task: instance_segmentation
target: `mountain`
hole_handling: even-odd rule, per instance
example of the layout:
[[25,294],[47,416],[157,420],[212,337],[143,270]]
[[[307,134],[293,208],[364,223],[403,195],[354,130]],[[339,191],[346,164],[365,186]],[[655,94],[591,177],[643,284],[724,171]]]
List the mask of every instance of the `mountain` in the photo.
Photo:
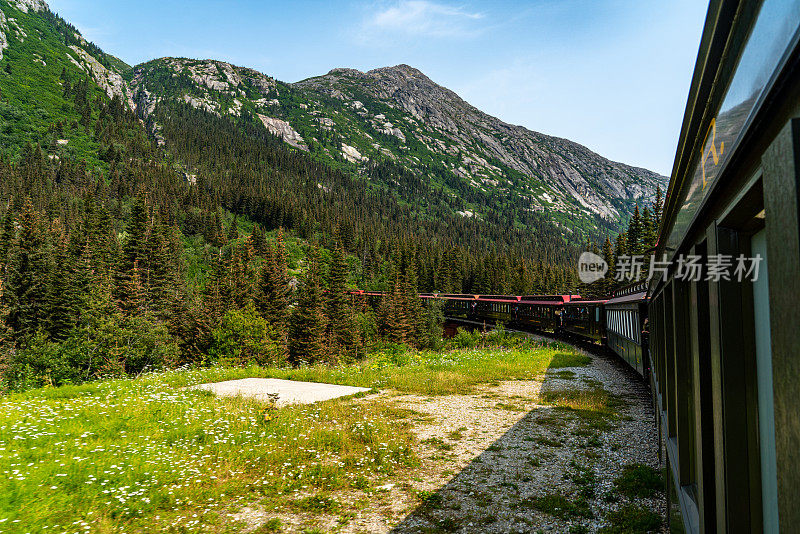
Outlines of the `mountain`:
[[[531,132],[487,116],[409,66],[401,66],[366,72],[343,70],[293,84],[221,61],[162,58],[132,67],[93,44],[39,0],[0,0],[0,388],[83,380],[96,375],[137,374],[151,366],[207,363],[225,329],[260,332],[252,341],[261,346],[267,334],[294,362],[339,361],[380,342],[421,344],[438,339],[439,309],[420,303],[417,292],[532,295],[578,291],[575,264],[579,251],[623,224],[631,204],[647,195],[659,178],[647,172],[612,163],[571,142]],[[632,218],[631,231],[617,239],[616,254],[651,249],[660,211],[657,204]],[[384,291],[382,302],[351,309],[345,287]],[[351,327],[359,330],[351,341],[330,343]],[[310,317],[319,324],[314,329],[296,328]],[[321,348],[305,355],[293,342]],[[611,259],[611,243],[606,240],[603,253]]]
[[[351,69],[334,69],[326,75],[302,81],[294,85],[341,100],[351,107],[358,108],[360,116],[377,130],[396,136],[402,141],[413,137],[423,144],[433,159],[441,159],[451,172],[479,187],[498,187],[502,189],[516,189],[530,202],[532,209],[565,211],[575,202],[588,211],[608,219],[620,217],[619,207],[626,214],[631,201],[649,197],[658,185],[663,185],[665,178],[653,172],[610,161],[571,141],[549,136],[506,123],[475,108],[448,89],[436,84],[418,70],[407,65],[370,70],[365,73]],[[392,108],[395,125],[382,114],[374,114],[354,101],[358,98]],[[407,157],[403,163],[414,165]]]
[[[519,212],[544,212],[569,232],[578,229],[580,238],[597,227],[614,229],[629,217],[634,205],[652,197],[657,186],[665,186],[666,178],[647,170],[610,161],[576,143],[507,124],[476,109],[453,92],[434,83],[420,71],[406,65],[376,69],[365,73],[351,69],[334,69],[325,75],[289,84],[255,71],[219,61],[163,58],[134,67],[128,76],[140,116],[147,119],[164,98],[180,101],[218,116],[249,116],[290,145],[335,166],[361,173],[370,162],[388,161],[423,176],[427,182],[466,199],[461,214],[468,217],[485,217],[487,213],[511,205]],[[516,216],[508,224],[521,223]],[[153,133],[158,136],[158,126],[153,124]]]
[[[42,0],[0,0],[0,125],[0,153],[6,157],[16,158],[27,143],[39,144],[54,157],[71,156],[99,165],[98,154],[102,144],[96,132],[87,131],[93,102],[101,96],[110,98],[117,94],[132,108],[130,89],[122,74],[129,66],[83,38],[76,28],[53,13]],[[146,136],[140,136],[140,142],[147,144]]]
[[[637,203],[644,203],[667,178],[648,171],[607,160],[577,143],[511,125],[485,114],[409,65],[401,65],[363,72],[351,69],[334,69],[327,74],[290,84],[251,69],[213,60],[161,58],[132,67],[84,39],[74,27],[50,11],[42,0],[0,0],[0,104],[2,151],[13,159],[28,141],[47,148],[49,156],[81,158],[100,170],[107,168],[107,154],[131,151],[142,155],[149,138],[166,151],[175,151],[163,134],[163,118],[184,105],[214,117],[257,127],[281,140],[290,149],[332,169],[350,175],[363,187],[412,207],[420,219],[449,215],[534,234],[546,225],[557,228],[564,242],[576,245],[622,228]],[[102,96],[115,99],[140,119],[140,126],[128,121],[129,133],[112,143],[107,131],[91,130],[93,104]],[[196,174],[187,161],[179,163],[187,177]],[[317,186],[327,191],[332,185],[319,182]],[[76,85],[74,80],[87,80],[88,86]]]

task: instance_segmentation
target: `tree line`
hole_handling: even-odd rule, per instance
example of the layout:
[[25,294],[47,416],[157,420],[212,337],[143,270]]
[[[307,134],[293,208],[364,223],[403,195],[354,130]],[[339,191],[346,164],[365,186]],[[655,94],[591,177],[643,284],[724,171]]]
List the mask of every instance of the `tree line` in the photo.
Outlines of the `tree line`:
[[[15,160],[0,159],[0,370],[5,388],[20,388],[136,373],[155,367],[217,362],[305,364],[354,361],[377,343],[436,344],[442,310],[422,304],[417,292],[536,294],[560,292],[575,287],[574,248],[542,217],[526,214],[527,228],[509,227],[499,218],[480,219],[457,216],[451,208],[460,202],[419,176],[381,161],[368,166],[362,176],[343,173],[289,147],[266,130],[242,119],[217,117],[174,102],[158,107],[153,118],[167,143],[165,149],[148,137],[140,119],[118,99],[90,90],[85,79],[72,80],[62,72],[62,89],[77,117],[68,127],[81,128],[97,142],[98,165],[71,157],[56,146],[27,144]],[[355,300],[348,290],[355,288],[384,291],[383,299]],[[55,138],[66,125],[57,120],[50,127]],[[395,176],[396,189],[371,184],[386,181]]]

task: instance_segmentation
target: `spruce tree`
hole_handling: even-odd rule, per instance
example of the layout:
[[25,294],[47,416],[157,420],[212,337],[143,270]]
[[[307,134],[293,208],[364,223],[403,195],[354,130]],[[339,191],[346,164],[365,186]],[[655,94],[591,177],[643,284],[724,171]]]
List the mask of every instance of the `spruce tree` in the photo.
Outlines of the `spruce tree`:
[[615,288],[614,278],[615,268],[615,263],[614,250],[612,246],[610,238],[607,235],[602,248],[602,255],[608,266],[608,270],[601,284],[602,292],[609,297]]
[[145,304],[142,283],[146,281],[147,276],[146,272],[147,268],[145,254],[149,222],[147,205],[143,194],[139,194],[134,200],[131,210],[131,218],[127,228],[127,238],[121,250],[114,275],[114,297],[121,309],[131,312]]
[[642,243],[642,220],[638,204],[635,207],[634,212],[629,223],[627,234],[627,242],[629,254],[633,255],[637,255],[641,254],[643,250]]
[[325,340],[325,325],[324,309],[319,260],[319,251],[313,246],[308,255],[308,268],[299,287],[297,301],[292,313],[289,332],[289,350],[291,361],[296,364],[305,363],[313,363],[325,361],[327,354]]
[[653,217],[655,224],[656,232],[658,232],[660,225],[662,215],[663,207],[663,194],[660,186],[657,186],[655,197],[653,204]]
[[357,358],[359,351],[359,342],[352,308],[350,302],[350,296],[347,292],[347,280],[349,271],[346,256],[340,244],[338,242],[333,251],[329,268],[329,276],[328,291],[326,295],[326,311],[328,326],[328,335],[329,345],[332,355],[336,355],[340,361],[351,361]]
[[[14,225],[14,218],[9,205],[9,209],[7,210],[0,226],[0,267],[5,265],[8,259],[8,253],[14,241],[15,236]],[[0,274],[2,274],[1,269]]]
[[260,271],[254,298],[254,302],[257,310],[272,327],[278,338],[278,342],[284,352],[287,350],[288,336],[289,311],[291,296],[291,290],[288,277],[286,253],[282,230],[278,232],[274,250],[272,246],[266,245],[265,259]]
[[44,233],[41,228],[38,214],[34,210],[29,198],[25,203],[18,219],[19,231],[11,250],[8,266],[7,283],[3,293],[3,297],[8,310],[8,325],[13,329],[16,339],[22,339],[31,336],[46,323],[52,264],[52,255]]
[[51,338],[55,340],[63,340],[77,320],[79,311],[79,293],[83,288],[76,283],[76,272],[77,268],[75,259],[70,252],[69,245],[64,230],[59,221],[55,221],[51,230],[50,234],[55,241],[54,268],[50,273],[46,328]]

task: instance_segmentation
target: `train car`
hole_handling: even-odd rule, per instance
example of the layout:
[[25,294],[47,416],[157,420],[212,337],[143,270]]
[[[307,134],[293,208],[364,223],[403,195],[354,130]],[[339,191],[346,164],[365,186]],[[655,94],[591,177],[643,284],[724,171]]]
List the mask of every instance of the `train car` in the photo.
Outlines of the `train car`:
[[473,311],[476,320],[484,321],[488,323],[495,324],[500,322],[504,323],[508,323],[513,321],[517,311],[521,297],[517,296],[489,295],[478,295],[476,299],[476,305]]
[[561,323],[561,316],[564,304],[578,295],[528,295],[520,297],[518,308],[516,309],[512,323],[515,327],[525,329],[546,332],[544,331],[556,332]]
[[475,316],[475,312],[477,305],[477,295],[461,294],[438,294],[438,298],[444,302],[443,312],[447,317],[474,320]]
[[615,291],[612,298],[607,301],[604,308],[606,331],[606,345],[611,350],[648,381],[650,376],[650,368],[647,347],[648,340],[643,338],[643,332],[647,318],[647,282],[641,282]]
[[576,337],[588,342],[601,344],[605,343],[605,325],[604,306],[607,301],[602,299],[594,300],[572,299],[564,304],[561,316],[561,321],[559,332],[565,335]]
[[796,532],[800,526],[800,306],[800,0],[712,0],[707,13],[660,228],[656,256],[669,266],[654,276],[649,285],[651,380],[660,428],[664,437],[670,497],[686,532]]

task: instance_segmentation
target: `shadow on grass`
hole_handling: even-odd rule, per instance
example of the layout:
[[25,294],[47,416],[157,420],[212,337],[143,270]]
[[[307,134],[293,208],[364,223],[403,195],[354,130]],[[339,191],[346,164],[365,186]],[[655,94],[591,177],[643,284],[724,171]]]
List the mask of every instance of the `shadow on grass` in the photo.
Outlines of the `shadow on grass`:
[[603,447],[603,435],[616,427],[624,401],[606,391],[595,381],[583,379],[554,360],[545,374],[541,395],[544,405],[528,412],[509,430],[436,491],[422,492],[419,505],[390,532],[399,534],[414,533],[425,534],[455,532],[587,532],[594,529],[592,522],[602,518],[593,503],[602,497],[591,464],[607,452]]

